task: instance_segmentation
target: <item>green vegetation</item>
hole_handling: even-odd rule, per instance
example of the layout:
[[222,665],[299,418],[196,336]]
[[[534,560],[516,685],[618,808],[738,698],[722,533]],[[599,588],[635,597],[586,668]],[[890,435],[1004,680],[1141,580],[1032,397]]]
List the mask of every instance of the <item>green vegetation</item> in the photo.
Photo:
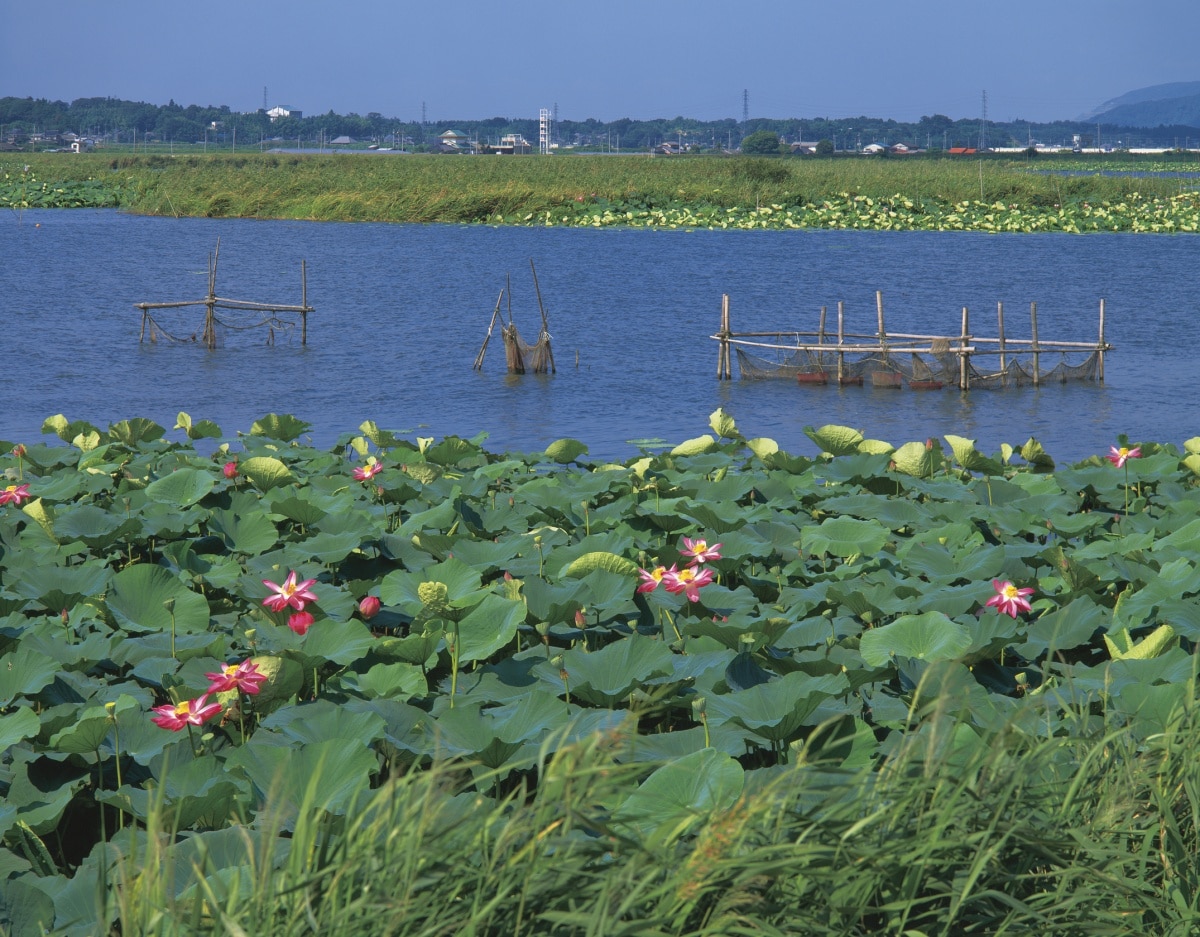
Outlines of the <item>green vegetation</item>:
[[[0,444],[0,836],[0,921],[8,934],[673,934],[1186,934],[1200,922],[1200,780],[1196,645],[1200,638],[1200,438],[1176,447],[1117,439],[1110,456],[1059,467],[1034,439],[987,455],[957,435],[894,446],[835,425],[805,430],[821,454],[804,458],[743,434],[719,409],[707,434],[618,463],[588,462],[586,444],[566,438],[537,453],[488,453],[479,440],[415,438],[366,423],[325,451],[306,444],[307,423],[271,413],[234,438],[181,412],[173,431],[139,418],[103,428],[57,416],[45,421],[50,443]],[[661,568],[700,570],[693,598],[667,590]]]
[[[546,225],[741,228],[853,228],[870,230],[1093,231],[1189,232],[1200,231],[1200,201],[1190,181],[1162,174],[1170,163],[1103,163],[1111,169],[1141,168],[1142,175],[1065,174],[1042,171],[1059,165],[1052,159],[1024,160],[891,159],[610,157],[296,156],[275,155],[114,157],[50,154],[0,164],[0,206],[11,208],[115,204],[130,212],[182,216]],[[1072,157],[1061,165],[1073,173],[1086,164]]]

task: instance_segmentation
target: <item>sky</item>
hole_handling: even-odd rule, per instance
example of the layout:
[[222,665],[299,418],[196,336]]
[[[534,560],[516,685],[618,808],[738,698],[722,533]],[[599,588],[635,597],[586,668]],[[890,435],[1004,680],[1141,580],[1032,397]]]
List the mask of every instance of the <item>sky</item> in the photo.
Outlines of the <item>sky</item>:
[[924,114],[977,119],[986,111],[989,120],[1042,122],[1077,119],[1123,93],[1162,83],[1200,80],[1200,0],[1158,0],[1150,5],[1117,0],[487,0],[212,0],[196,3],[157,0],[0,0],[0,95],[70,101],[83,97],[112,97],[156,104],[226,105],[237,113],[284,104],[311,116],[332,111],[447,124],[457,119],[536,118],[541,107],[553,110],[560,120],[688,118],[846,118],[862,116],[917,122]]

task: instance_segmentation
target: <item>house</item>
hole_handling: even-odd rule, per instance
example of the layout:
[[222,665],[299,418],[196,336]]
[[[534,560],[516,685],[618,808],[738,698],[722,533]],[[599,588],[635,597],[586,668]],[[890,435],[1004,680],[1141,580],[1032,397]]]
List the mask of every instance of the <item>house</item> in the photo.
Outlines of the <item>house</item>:
[[501,137],[498,144],[490,148],[490,152],[498,154],[527,154],[532,152],[532,145],[520,134],[507,134]]
[[265,112],[272,122],[280,118],[286,118],[291,117],[298,118],[302,118],[302,111],[286,105],[278,105],[271,108]]
[[879,143],[872,143],[862,148],[862,153],[870,155],[876,155],[881,153],[889,147]]
[[795,155],[811,155],[816,153],[818,142],[810,142],[798,141],[789,144],[790,152]]
[[896,143],[889,148],[891,153],[894,155],[906,155],[918,152],[918,148],[902,143]]
[[973,147],[951,147],[946,151],[952,155],[969,155],[976,154],[977,150]]
[[345,135],[341,135],[329,141],[330,145],[349,145],[356,142],[353,138]]
[[437,137],[436,152],[451,153],[474,153],[474,148],[469,138],[452,130],[447,130]]

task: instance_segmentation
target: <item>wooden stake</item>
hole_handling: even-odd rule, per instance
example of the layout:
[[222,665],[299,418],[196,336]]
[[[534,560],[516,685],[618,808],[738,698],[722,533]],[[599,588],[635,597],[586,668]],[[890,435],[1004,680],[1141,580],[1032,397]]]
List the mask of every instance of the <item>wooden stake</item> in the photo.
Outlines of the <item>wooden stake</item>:
[[959,369],[959,386],[961,391],[967,391],[969,384],[969,354],[968,350],[970,337],[969,328],[969,314],[968,307],[964,306],[962,310],[961,340],[959,355],[960,360]]
[[844,339],[844,301],[838,301],[837,310],[838,345],[837,368],[837,376],[839,385],[842,384],[844,376],[844,353],[842,350]]
[[[998,302],[997,306],[998,316],[998,336],[999,350],[1000,372],[1006,374],[1006,353],[1003,302]],[[1008,384],[1006,378],[1002,378],[1002,385]]]
[[535,268],[531,257],[530,262],[538,305],[542,321],[542,328],[547,340],[547,352],[551,374],[556,373],[552,349],[549,344],[548,322],[543,304]]
[[301,313],[302,323],[302,346],[305,346],[307,342],[307,318],[308,306],[306,296],[306,261],[302,259],[301,266],[302,290],[302,301],[301,305],[303,310]]
[[1040,386],[1040,360],[1038,340],[1037,309],[1037,302],[1031,302],[1031,345],[1033,360],[1033,381],[1035,386]]
[[1105,330],[1105,299],[1101,297],[1099,312],[1099,332],[1098,355],[1098,380],[1102,385],[1104,381]]

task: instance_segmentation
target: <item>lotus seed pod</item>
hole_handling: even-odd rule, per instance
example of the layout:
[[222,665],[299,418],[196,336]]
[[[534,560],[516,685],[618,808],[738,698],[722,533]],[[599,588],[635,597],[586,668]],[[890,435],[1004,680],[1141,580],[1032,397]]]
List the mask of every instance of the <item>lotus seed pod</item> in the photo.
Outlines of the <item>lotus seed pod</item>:
[[448,607],[448,599],[449,591],[446,584],[434,581],[427,581],[419,584],[417,590],[418,596],[427,610],[432,613],[443,613]]

